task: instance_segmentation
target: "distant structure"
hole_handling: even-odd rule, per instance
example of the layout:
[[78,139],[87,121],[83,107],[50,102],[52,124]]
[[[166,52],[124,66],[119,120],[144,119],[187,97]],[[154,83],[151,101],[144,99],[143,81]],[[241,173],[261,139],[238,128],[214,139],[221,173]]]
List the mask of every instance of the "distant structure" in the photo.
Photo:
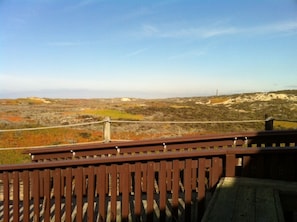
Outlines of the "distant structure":
[[121,98],[121,101],[128,102],[126,101],[131,101],[131,99],[129,98]]
[[216,96],[218,96],[218,89],[216,89]]

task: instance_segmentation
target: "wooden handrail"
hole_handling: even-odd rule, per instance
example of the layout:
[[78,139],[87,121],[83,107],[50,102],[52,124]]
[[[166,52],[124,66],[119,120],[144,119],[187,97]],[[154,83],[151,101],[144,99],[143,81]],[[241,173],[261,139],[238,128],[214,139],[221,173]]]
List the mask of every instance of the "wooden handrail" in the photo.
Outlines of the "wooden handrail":
[[[207,196],[211,194],[222,176],[237,177],[251,177],[293,181],[297,181],[296,165],[297,153],[296,131],[269,131],[271,132],[237,133],[217,136],[213,135],[200,137],[167,139],[165,145],[167,146],[166,151],[131,154],[125,153],[108,156],[74,159],[66,159],[11,165],[0,165],[0,206],[0,217],[5,221],[13,221],[54,220],[54,218],[65,218],[65,221],[72,221],[72,215],[80,222],[85,218],[101,221],[130,220],[152,220],[157,214],[160,221],[174,218],[180,221],[199,221],[202,217],[207,201]],[[137,141],[117,144],[121,150],[136,149],[140,147],[154,150],[163,140],[156,140],[152,141]],[[234,144],[235,135],[237,140],[248,140],[248,146],[237,146],[219,147],[226,142]],[[208,144],[212,148],[196,148],[202,144]],[[114,147],[114,144],[102,144],[109,147]],[[266,147],[261,147],[263,142]]]
[[33,161],[64,159],[71,159],[74,157],[87,157],[94,156],[111,155],[146,152],[157,152],[176,150],[181,150],[196,147],[204,148],[219,147],[243,147],[241,146],[249,147],[254,145],[259,146],[263,145],[266,146],[279,146],[280,143],[284,143],[284,146],[290,146],[290,143],[297,144],[297,130],[287,130],[283,131],[271,131],[249,132],[240,132],[223,134],[205,135],[200,135],[188,137],[170,138],[137,141],[102,143],[95,143],[76,145],[54,147],[27,149],[25,153],[30,154]]

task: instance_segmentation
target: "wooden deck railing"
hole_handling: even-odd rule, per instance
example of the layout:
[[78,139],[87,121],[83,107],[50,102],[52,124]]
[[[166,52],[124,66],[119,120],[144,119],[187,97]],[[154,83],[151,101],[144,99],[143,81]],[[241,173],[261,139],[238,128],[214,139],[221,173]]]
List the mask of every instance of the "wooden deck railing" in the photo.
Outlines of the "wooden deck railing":
[[[175,144],[171,151],[163,152],[140,153],[136,155],[127,154],[55,161],[47,161],[16,165],[0,165],[0,221],[114,221],[118,220],[127,221],[162,221],[169,219],[183,221],[196,221],[201,219],[208,199],[219,180],[223,176],[238,176],[277,179],[292,181],[297,181],[297,169],[296,165],[297,151],[297,131],[286,131],[286,133],[270,132],[272,136],[260,133],[258,139],[253,137],[253,147],[237,147],[236,143],[234,147],[225,147],[224,143],[219,144],[214,136],[212,146],[209,140],[205,141],[211,149],[200,149],[201,142],[197,144],[192,141],[183,142],[183,138],[177,139]],[[237,136],[237,141],[246,141]]]
[[241,132],[222,134],[197,136],[177,138],[148,140],[140,141],[119,142],[103,143],[96,143],[62,146],[55,146],[43,148],[29,148],[24,152],[31,156],[32,161],[48,161],[70,159],[74,159],[106,156],[134,154],[158,152],[175,151],[198,149],[202,149],[236,147],[267,147],[289,146],[296,143],[297,130],[287,130],[285,131],[272,131],[250,132]]

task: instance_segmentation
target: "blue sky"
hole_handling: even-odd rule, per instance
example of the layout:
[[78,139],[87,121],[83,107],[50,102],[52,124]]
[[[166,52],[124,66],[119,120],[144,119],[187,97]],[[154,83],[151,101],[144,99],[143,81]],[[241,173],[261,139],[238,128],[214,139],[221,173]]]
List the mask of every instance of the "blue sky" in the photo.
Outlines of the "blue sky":
[[225,1],[217,0],[200,1],[196,0],[137,1],[89,0],[80,1],[72,0],[0,0],[0,98],[28,97],[32,96],[62,98],[96,98],[119,97],[155,98],[214,95],[218,89],[219,94],[228,94],[250,92],[263,92],[287,89],[297,89],[297,0],[248,0],[244,1],[232,0]]

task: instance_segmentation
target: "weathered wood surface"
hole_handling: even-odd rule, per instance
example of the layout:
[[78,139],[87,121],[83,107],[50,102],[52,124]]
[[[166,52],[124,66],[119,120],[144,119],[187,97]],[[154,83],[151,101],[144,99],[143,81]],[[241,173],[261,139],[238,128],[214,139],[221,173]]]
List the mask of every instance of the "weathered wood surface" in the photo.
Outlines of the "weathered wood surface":
[[[166,142],[135,143],[133,147],[127,144],[125,153],[122,146],[117,146],[120,153],[110,156],[106,155],[98,157],[87,155],[87,158],[74,158],[69,160],[45,161],[24,164],[0,166],[0,221],[57,221],[59,217],[66,221],[154,221],[200,221],[204,213],[208,194],[212,193],[222,176],[234,177],[239,176],[280,180],[297,181],[297,170],[296,166],[297,152],[296,131],[292,134],[283,131],[281,135],[272,133],[263,137],[261,133],[256,134],[254,138],[246,137],[223,137],[223,142],[216,137],[208,138],[199,138],[200,142],[196,143],[197,137],[185,141],[181,138]],[[286,211],[296,212],[297,199],[289,192],[285,195],[281,192],[281,201]],[[253,194],[249,188],[244,187],[242,192]],[[239,204],[244,210],[249,209],[250,203],[245,205]],[[274,194],[274,188],[268,189],[268,191]],[[274,137],[273,144],[267,139]],[[113,151],[117,152],[113,144],[108,144],[113,147]],[[297,190],[297,186],[294,186],[291,192]],[[271,143],[269,147],[265,145],[267,141]],[[146,149],[150,152],[137,151]],[[238,199],[238,203],[242,203],[242,199]],[[256,147],[248,146],[255,143]],[[245,142],[247,147],[241,147]],[[99,147],[93,147],[93,151]],[[282,196],[286,196],[285,201]],[[264,193],[260,190],[260,194]]]
[[202,222],[221,221],[260,221],[258,222],[267,221],[274,222],[281,221],[285,221],[282,204],[282,202],[286,203],[286,200],[281,201],[281,195],[290,193],[297,195],[297,182],[292,182],[280,181],[264,179],[225,177],[220,180],[212,199],[205,213]]
[[[107,196],[105,201],[106,209],[106,220],[101,220],[102,216],[99,211],[101,203],[98,196],[94,198],[93,211],[93,216],[92,220],[88,215],[88,211],[90,207],[86,198],[83,199],[81,206],[78,206],[77,199],[73,200],[70,206],[72,212],[70,216],[70,221],[80,221],[84,222],[95,221],[122,221],[122,211],[125,206],[128,210],[127,213],[127,217],[126,221],[136,221],[140,218],[146,221],[171,221],[176,219],[176,217],[178,221],[186,221],[186,217],[191,219],[188,221],[198,221],[198,217],[196,209],[197,207],[197,202],[194,201],[197,200],[197,194],[193,192],[191,197],[193,202],[191,208],[190,215],[186,215],[185,208],[185,204],[184,199],[180,197],[176,200],[178,200],[177,211],[176,210],[177,215],[173,215],[172,203],[174,202],[171,194],[166,194],[166,201],[164,213],[165,215],[162,216],[162,209],[160,208],[159,201],[152,200],[152,207],[153,213],[149,215],[147,213],[148,201],[146,200],[146,196],[141,197],[144,199],[141,202],[141,211],[142,215],[139,217],[135,216],[134,209],[129,206],[134,206],[133,201],[135,201],[133,196],[130,196],[129,205],[123,206],[121,202],[122,196],[115,203],[115,215],[111,214],[112,209],[110,197]],[[29,215],[26,215],[30,221],[46,221],[46,219],[42,216],[38,218],[34,218],[34,205],[33,201],[30,201],[29,206]],[[59,218],[61,218],[61,221],[67,221],[66,208],[67,207],[65,199],[62,199],[59,209],[60,209]],[[50,205],[49,210],[51,215],[53,215],[50,219],[51,222],[58,221],[55,215],[56,208],[55,204],[56,200],[53,198],[49,201]],[[40,215],[44,215],[46,210],[46,202],[47,202],[44,198],[39,204]],[[0,204],[0,221],[4,221],[4,207],[1,201]],[[13,212],[13,207],[10,203],[9,209],[11,215],[8,220],[12,222],[16,220],[12,216]],[[20,212],[24,211],[24,204],[22,200],[20,203]],[[19,221],[24,221],[24,215],[20,215]],[[81,218],[77,216],[77,212],[79,209],[81,212]]]

